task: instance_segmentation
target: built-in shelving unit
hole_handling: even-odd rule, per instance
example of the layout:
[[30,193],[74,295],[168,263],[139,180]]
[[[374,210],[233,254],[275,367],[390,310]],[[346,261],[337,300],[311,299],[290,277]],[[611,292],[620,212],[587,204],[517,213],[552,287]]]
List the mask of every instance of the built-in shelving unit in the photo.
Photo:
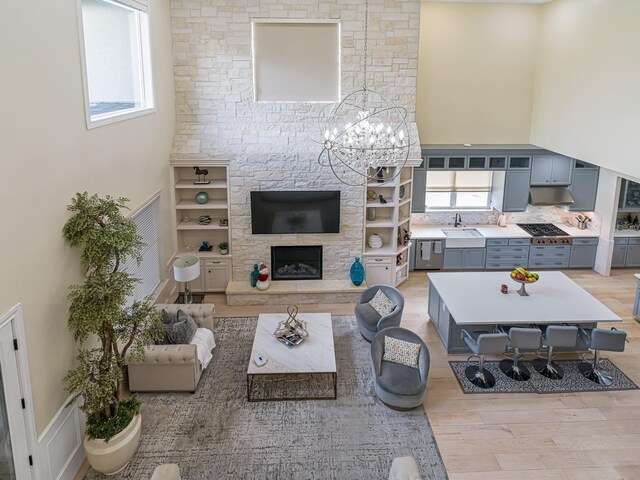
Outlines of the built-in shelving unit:
[[[409,269],[409,245],[405,245],[403,239],[405,231],[410,232],[410,220],[413,184],[413,167],[406,167],[401,170],[399,175],[389,182],[383,183],[376,181],[368,182],[365,191],[364,250],[363,255],[367,285],[384,284],[396,286],[408,279]],[[371,248],[368,244],[368,237],[373,234],[379,234],[384,244],[379,248]],[[389,167],[383,178],[393,178],[401,167]],[[371,211],[375,211],[375,219],[369,220]],[[381,194],[387,203],[383,203],[378,199]],[[375,198],[370,199],[370,196],[375,193]]]
[[[172,195],[174,210],[174,223],[177,249],[176,256],[187,255],[197,255],[201,260],[201,276],[189,284],[194,292],[224,292],[231,277],[232,266],[231,261],[232,251],[230,231],[228,168],[228,162],[221,160],[208,160],[196,162],[172,162]],[[209,172],[205,178],[211,182],[207,184],[197,184],[198,177],[194,170],[196,166]],[[208,196],[208,201],[202,204],[195,201],[198,192],[205,192]],[[225,241],[229,246],[229,254],[221,255],[218,245]],[[209,215],[212,221],[207,225],[199,224],[199,216]],[[204,241],[213,247],[211,251],[198,251]]]

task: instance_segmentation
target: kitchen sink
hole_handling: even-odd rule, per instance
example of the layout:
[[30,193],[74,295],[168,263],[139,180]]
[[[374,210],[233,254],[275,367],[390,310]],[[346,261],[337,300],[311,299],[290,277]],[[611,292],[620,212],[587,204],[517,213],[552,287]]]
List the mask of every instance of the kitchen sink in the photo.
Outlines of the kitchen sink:
[[485,247],[486,239],[479,231],[474,228],[451,228],[449,229],[442,229],[443,233],[447,236],[446,243],[446,248],[480,248]]

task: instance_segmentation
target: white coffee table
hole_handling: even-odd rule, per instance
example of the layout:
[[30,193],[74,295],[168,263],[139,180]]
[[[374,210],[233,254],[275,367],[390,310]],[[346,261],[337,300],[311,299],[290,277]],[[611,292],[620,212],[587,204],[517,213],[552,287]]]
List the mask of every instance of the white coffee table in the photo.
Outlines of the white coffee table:
[[[259,316],[247,373],[247,401],[337,399],[337,373],[332,325],[330,313],[298,313],[297,318],[306,322],[309,335],[302,343],[290,349],[278,341],[273,335],[278,323],[287,319],[288,314],[260,314]],[[333,396],[312,397],[258,398],[253,396],[254,380],[259,376],[276,376],[282,379],[287,376],[298,376],[305,375],[321,375],[330,377],[333,390]],[[260,355],[268,358],[267,363],[259,368],[253,359]]]

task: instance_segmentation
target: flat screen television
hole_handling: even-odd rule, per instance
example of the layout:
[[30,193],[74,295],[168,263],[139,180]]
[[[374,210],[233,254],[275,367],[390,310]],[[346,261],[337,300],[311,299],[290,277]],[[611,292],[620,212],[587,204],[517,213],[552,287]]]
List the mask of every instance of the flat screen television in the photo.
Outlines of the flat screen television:
[[299,233],[307,234],[316,233],[339,233],[340,219],[340,191],[251,191],[251,218],[253,234],[276,234]]

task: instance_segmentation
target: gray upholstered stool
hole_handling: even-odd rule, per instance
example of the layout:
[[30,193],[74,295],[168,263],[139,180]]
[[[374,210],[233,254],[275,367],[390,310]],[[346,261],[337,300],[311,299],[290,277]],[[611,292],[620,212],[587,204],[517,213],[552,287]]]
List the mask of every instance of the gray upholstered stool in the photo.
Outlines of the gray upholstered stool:
[[542,345],[547,348],[547,359],[538,358],[533,361],[533,365],[536,371],[542,375],[550,379],[562,379],[564,375],[564,371],[557,363],[553,362],[553,351],[554,347],[575,347],[577,339],[578,328],[574,326],[557,326],[548,326],[542,339]]
[[481,388],[492,388],[496,382],[495,378],[488,370],[484,368],[484,357],[488,354],[500,354],[505,351],[507,342],[507,334],[503,333],[491,333],[480,331],[472,331],[462,330],[461,336],[474,355],[470,357],[477,356],[479,360],[478,366],[474,365],[468,366],[465,370],[465,375],[470,382]]
[[613,382],[612,376],[607,372],[599,369],[600,357],[600,351],[609,351],[620,352],[624,351],[627,334],[626,332],[614,330],[596,329],[591,330],[591,334],[582,329],[580,333],[584,336],[587,347],[594,351],[594,358],[593,363],[587,362],[581,362],[578,366],[579,371],[587,378],[596,383],[606,386],[610,386]]
[[513,354],[512,359],[505,359],[500,362],[499,366],[501,371],[510,378],[517,381],[525,381],[530,379],[530,373],[520,360],[520,350],[538,350],[540,347],[541,331],[537,328],[528,328],[512,327],[509,331],[509,336],[508,346],[513,349]]

